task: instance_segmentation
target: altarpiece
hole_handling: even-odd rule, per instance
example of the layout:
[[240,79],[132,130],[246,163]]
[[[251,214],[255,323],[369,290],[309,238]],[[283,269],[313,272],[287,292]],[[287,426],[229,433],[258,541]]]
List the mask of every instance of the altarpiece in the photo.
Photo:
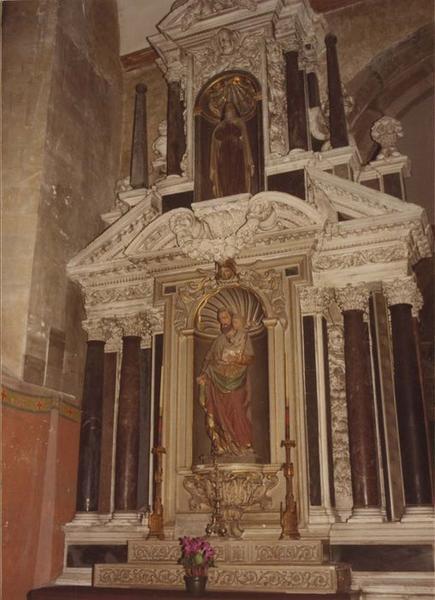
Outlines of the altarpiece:
[[[128,546],[128,559],[94,566],[94,586],[179,586],[182,574],[176,563],[179,535],[203,535],[211,514],[217,481],[228,535],[217,540],[219,568],[211,575],[211,588],[332,593],[351,589],[350,568],[324,559],[327,544],[379,541],[424,537],[429,517],[426,474],[413,484],[402,467],[406,428],[392,363],[410,342],[395,335],[399,309],[401,327],[411,326],[421,304],[412,266],[431,253],[431,233],[423,209],[405,201],[402,188],[409,161],[395,149],[395,124],[386,116],[390,139],[379,133],[379,144],[393,150],[364,166],[347,126],[348,98],[340,83],[334,36],[327,34],[324,21],[303,0],[265,0],[216,2],[178,1],[150,40],[171,90],[178,93],[183,140],[174,171],[169,168],[153,187],[128,187],[118,193],[114,210],[104,216],[108,228],[69,263],[69,276],[81,285],[85,300],[88,343],[105,366],[98,407],[89,409],[98,424],[89,436],[104,450],[79,482],[77,516],[66,528],[66,557],[83,545]],[[284,441],[292,441],[293,486],[300,539],[280,539],[286,494]],[[60,581],[89,580],[90,570],[67,567]],[[385,192],[387,175],[397,178],[399,195]],[[190,199],[183,207],[171,208],[178,193]],[[168,154],[174,124],[168,119]],[[419,381],[401,383],[410,390]]]

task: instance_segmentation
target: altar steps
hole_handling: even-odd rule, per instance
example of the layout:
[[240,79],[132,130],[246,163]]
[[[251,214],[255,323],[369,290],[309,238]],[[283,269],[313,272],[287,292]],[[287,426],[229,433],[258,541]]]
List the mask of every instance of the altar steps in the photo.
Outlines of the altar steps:
[[[347,593],[350,589],[351,577],[350,567],[345,564],[334,564],[327,561],[327,548],[321,540],[245,540],[241,541],[217,540],[213,545],[216,551],[216,568],[209,569],[207,589],[217,593],[240,590],[251,593],[266,593],[269,598],[281,593],[297,595],[306,598],[311,594],[322,596]],[[123,564],[98,564],[94,566],[93,583],[95,587],[118,588],[164,588],[181,589],[184,584],[183,578],[184,574],[183,568],[176,563],[181,550],[177,541],[159,541],[133,540],[128,545],[128,562]]]
[[[174,600],[191,597],[181,588],[177,590],[149,589],[127,589],[99,588],[83,586],[53,586],[33,590],[27,595],[27,600]],[[268,591],[258,592],[224,591],[208,591],[202,596],[195,596],[201,600],[265,600],[269,599],[276,600],[356,600],[357,594],[352,593],[320,594],[274,593]]]

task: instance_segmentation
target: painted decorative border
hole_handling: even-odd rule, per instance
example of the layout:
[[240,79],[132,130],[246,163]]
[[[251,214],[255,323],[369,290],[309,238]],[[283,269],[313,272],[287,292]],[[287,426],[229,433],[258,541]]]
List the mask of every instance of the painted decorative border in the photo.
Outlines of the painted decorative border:
[[53,410],[58,410],[60,416],[77,423],[81,421],[81,410],[76,406],[62,399],[26,394],[2,386],[1,397],[2,401],[2,405],[11,408],[25,412],[46,414]]

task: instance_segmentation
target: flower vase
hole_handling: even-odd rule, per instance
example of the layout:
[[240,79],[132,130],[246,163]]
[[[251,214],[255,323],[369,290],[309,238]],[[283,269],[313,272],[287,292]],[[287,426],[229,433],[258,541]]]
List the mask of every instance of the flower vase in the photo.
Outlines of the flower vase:
[[198,576],[185,575],[184,577],[186,590],[189,593],[193,596],[201,596],[205,592],[207,580],[208,579],[206,575]]

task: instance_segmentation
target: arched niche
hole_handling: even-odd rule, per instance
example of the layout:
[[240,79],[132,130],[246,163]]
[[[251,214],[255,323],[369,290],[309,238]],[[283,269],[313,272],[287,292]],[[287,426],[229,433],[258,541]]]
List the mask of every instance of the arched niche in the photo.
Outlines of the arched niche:
[[[246,381],[246,396],[248,403],[245,414],[252,425],[252,452],[239,454],[230,452],[225,452],[218,455],[219,462],[234,463],[249,463],[266,464],[270,462],[269,399],[268,360],[268,344],[267,331],[263,322],[265,314],[261,303],[255,294],[241,286],[230,286],[222,289],[202,303],[196,312],[194,335],[194,397],[192,447],[192,464],[210,463],[212,459],[212,444],[207,420],[208,412],[201,403],[200,390],[197,379],[203,371],[207,356],[219,342],[219,338],[225,335],[218,320],[218,311],[227,310],[232,315],[242,315],[245,323],[244,327],[250,347],[253,353],[253,361],[247,366]],[[224,342],[225,352],[233,350],[229,343]],[[237,401],[241,398],[234,393],[233,399]],[[236,345],[235,350],[240,350]]]
[[235,193],[249,192],[253,195],[264,189],[263,129],[262,124],[262,98],[260,85],[254,76],[244,71],[227,71],[217,75],[209,80],[202,88],[198,94],[195,105],[195,202],[206,200],[230,194],[222,194],[216,193],[211,176],[211,166],[214,162],[212,149],[215,129],[223,122],[225,115],[225,104],[232,103],[235,107],[237,116],[242,122],[242,128],[246,130],[246,134],[249,145],[249,152],[252,159],[252,168],[250,178],[250,189],[241,189]]

